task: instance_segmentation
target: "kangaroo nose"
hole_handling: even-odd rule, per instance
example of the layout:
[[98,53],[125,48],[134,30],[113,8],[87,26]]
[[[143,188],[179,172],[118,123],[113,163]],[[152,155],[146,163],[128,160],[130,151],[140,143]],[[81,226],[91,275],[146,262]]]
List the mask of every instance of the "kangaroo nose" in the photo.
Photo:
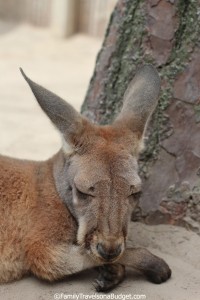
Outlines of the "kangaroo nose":
[[98,253],[102,256],[101,257],[108,261],[113,259],[117,257],[121,252],[121,245],[118,245],[113,251],[113,249],[111,250],[105,249],[103,245],[100,243],[98,243],[97,245],[97,249]]

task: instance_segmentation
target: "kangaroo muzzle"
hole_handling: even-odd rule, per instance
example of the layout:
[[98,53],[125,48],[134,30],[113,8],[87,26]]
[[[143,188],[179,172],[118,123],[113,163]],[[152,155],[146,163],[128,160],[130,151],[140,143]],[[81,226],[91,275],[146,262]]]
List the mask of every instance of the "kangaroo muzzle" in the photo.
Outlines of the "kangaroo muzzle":
[[113,261],[111,260],[115,259],[121,254],[122,250],[122,245],[119,245],[114,248],[110,248],[104,247],[106,246],[102,243],[98,243],[97,246],[97,250],[99,254],[104,260],[109,261]]
[[92,240],[90,242],[90,251],[91,249],[93,255],[98,259],[105,262],[110,263],[115,261],[121,256],[124,251],[125,247],[125,238],[122,236],[116,238],[110,237],[106,237],[106,239],[103,235],[99,234],[95,235],[94,233]]

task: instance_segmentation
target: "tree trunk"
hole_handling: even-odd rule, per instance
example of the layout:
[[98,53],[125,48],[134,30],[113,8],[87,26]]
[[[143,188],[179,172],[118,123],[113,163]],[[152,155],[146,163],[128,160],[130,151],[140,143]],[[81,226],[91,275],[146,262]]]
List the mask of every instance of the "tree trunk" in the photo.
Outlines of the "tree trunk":
[[147,135],[146,148],[140,159],[140,174],[143,179],[143,191],[138,208],[133,215],[133,220],[139,219],[151,224],[166,223],[186,225],[200,232],[200,0],[119,0],[112,14],[103,45],[97,58],[94,74],[91,80],[85,100],[82,107],[83,114],[93,121],[102,124],[110,123],[120,109],[124,92],[129,82],[133,77],[137,68],[144,63],[153,63],[157,68],[162,80],[162,89],[159,103],[150,123]]

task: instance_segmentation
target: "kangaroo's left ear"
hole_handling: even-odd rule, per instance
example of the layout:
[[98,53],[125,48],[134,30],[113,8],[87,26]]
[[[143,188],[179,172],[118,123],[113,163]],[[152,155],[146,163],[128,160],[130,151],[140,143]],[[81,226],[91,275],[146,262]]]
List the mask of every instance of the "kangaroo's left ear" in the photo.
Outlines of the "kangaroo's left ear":
[[121,123],[126,126],[134,132],[136,132],[140,137],[142,136],[149,118],[154,110],[158,102],[158,98],[160,90],[160,78],[156,69],[151,65],[144,65],[136,74],[132,81],[130,83],[124,95],[124,103],[121,112],[114,123]]

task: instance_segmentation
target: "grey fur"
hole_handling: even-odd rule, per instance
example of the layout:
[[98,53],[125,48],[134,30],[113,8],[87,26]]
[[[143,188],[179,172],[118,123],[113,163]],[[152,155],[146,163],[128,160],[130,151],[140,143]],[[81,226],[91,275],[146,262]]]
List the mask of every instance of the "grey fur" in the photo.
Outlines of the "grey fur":
[[60,131],[64,135],[68,142],[70,142],[70,134],[80,130],[82,122],[82,118],[78,112],[69,104],[58,96],[53,93],[45,88],[36,83],[26,76],[26,75],[20,67],[20,70],[24,78],[30,87],[34,95],[40,106],[43,110],[48,116],[53,123]]
[[[158,101],[158,97],[160,92],[160,78],[158,73],[156,69],[151,65],[144,65],[136,74],[132,81],[130,83],[124,95],[124,103],[120,114],[117,119],[117,121],[123,121],[130,120],[135,121],[130,125],[135,127],[137,123],[142,132],[149,118],[156,106]],[[132,127],[132,129],[138,129],[133,127]]]

